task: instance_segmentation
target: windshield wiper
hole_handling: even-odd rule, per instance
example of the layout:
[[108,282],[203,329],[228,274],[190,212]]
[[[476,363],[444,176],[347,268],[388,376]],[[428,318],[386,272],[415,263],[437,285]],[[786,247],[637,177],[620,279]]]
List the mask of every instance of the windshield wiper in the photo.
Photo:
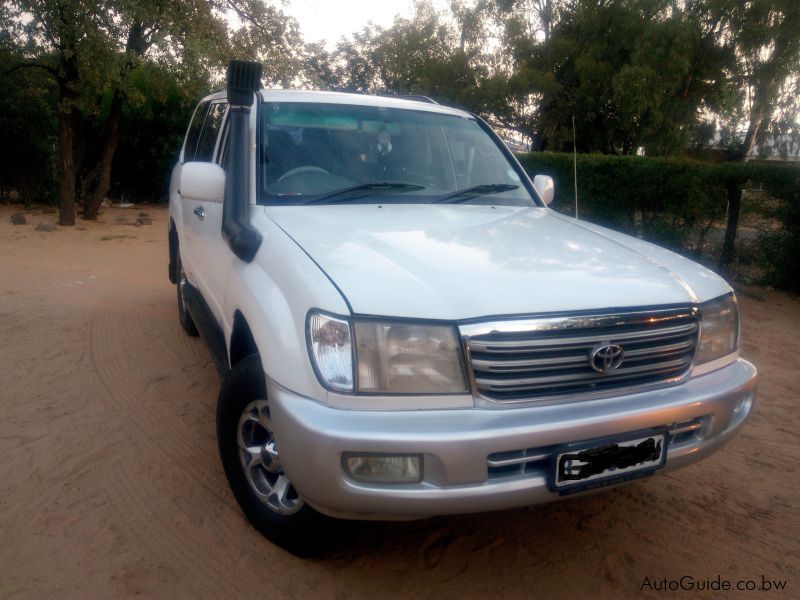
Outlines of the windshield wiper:
[[499,193],[512,190],[519,188],[519,185],[509,184],[483,184],[470,187],[450,193],[436,199],[434,203],[454,203],[473,198],[483,195]]
[[386,191],[405,192],[416,191],[425,189],[424,186],[413,184],[394,182],[373,182],[350,187],[334,191],[308,201],[306,204],[311,204],[318,203],[336,197],[359,191],[367,191],[382,192]]

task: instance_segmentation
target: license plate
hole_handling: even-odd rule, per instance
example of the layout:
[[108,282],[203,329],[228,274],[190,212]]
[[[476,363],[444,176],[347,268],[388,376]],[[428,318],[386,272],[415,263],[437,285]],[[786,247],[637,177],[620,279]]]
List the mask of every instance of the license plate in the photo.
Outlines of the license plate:
[[562,447],[556,454],[553,469],[552,488],[562,494],[570,493],[649,475],[665,465],[668,439],[666,430],[648,433],[642,433]]

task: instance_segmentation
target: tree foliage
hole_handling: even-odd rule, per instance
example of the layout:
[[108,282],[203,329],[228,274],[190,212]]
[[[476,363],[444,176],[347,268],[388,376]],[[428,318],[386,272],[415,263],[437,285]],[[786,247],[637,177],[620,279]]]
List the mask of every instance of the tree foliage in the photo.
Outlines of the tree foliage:
[[120,121],[127,96],[132,89],[131,75],[144,64],[162,64],[189,81],[203,76],[207,79],[220,70],[229,57],[236,55],[259,59],[267,63],[266,76],[273,81],[288,82],[297,70],[295,47],[299,40],[298,26],[274,6],[259,0],[212,0],[207,2],[158,0],[16,0],[3,3],[4,23],[16,44],[16,56],[21,62],[15,66],[36,67],[51,75],[57,90],[58,145],[57,151],[60,213],[61,224],[74,224],[77,201],[83,204],[84,218],[96,218],[100,205],[110,186],[113,161],[119,141]]
[[[53,158],[56,136],[55,88],[47,74],[35,69],[20,68],[8,73],[0,80],[0,131],[4,135],[0,147],[0,198],[10,195],[11,190],[16,191],[19,197],[27,201],[38,200],[48,200],[52,193],[55,182],[55,173]],[[8,39],[8,32],[0,32],[0,65],[13,63],[14,50]]]
[[572,143],[572,120],[574,116],[581,150],[617,154],[632,154],[642,149],[649,154],[671,154],[686,146],[695,128],[699,111],[719,105],[720,85],[707,75],[723,61],[722,51],[713,41],[700,35],[695,23],[679,12],[664,16],[665,1],[651,0],[642,2],[577,2],[571,10],[563,11],[544,42],[517,49],[518,63],[515,86],[529,93],[533,91],[539,98],[532,125],[542,141],[541,148],[564,149]]
[[[162,189],[169,151],[177,143],[195,99],[219,81],[226,61],[233,56],[261,60],[267,85],[298,86],[381,94],[423,95],[473,111],[512,134],[532,140],[534,149],[570,150],[574,136],[579,152],[673,156],[715,139],[731,148],[730,158],[737,159],[763,151],[771,141],[783,153],[797,152],[800,87],[800,3],[795,0],[451,0],[448,10],[437,9],[429,0],[417,0],[412,15],[383,28],[372,23],[339,41],[335,48],[303,43],[298,24],[270,0],[6,0],[0,4],[0,81],[4,90],[0,123],[15,142],[16,153],[5,148],[1,185],[19,187],[32,180],[25,195],[39,195],[56,179],[63,223],[73,222],[76,201],[87,218],[94,218],[106,192],[147,194]],[[135,168],[153,169],[149,186],[132,175]],[[38,173],[23,179],[22,172]]]
[[574,116],[578,151],[626,154],[672,155],[720,136],[735,141],[741,155],[751,151],[757,137],[779,139],[785,152],[797,136],[800,26],[800,2],[785,0],[454,0],[448,13],[437,12],[429,2],[418,2],[413,18],[399,18],[388,28],[371,25],[341,41],[331,53],[312,47],[305,64],[311,85],[362,92],[428,95],[473,110],[509,129],[522,132],[533,140],[535,148],[557,150],[572,146]]
[[162,65],[147,63],[132,73],[122,112],[120,124],[120,139],[124,141],[117,150],[110,184],[111,192],[115,197],[133,201],[144,201],[167,198],[168,186],[168,175],[176,160],[186,131],[188,118],[197,103],[197,99],[209,92],[208,82],[205,78],[177,81],[172,71]]
[[730,111],[718,113],[738,159],[751,154],[756,144],[762,141],[762,146],[777,145],[775,149],[784,155],[798,148],[798,117],[800,113],[800,4],[795,0],[703,0],[690,3],[690,11],[715,34],[719,44],[729,48],[733,58],[724,67],[724,76],[737,100]]
[[349,38],[342,40],[333,53],[321,55],[317,47],[306,63],[313,82],[327,88],[346,91],[368,93],[433,96],[454,105],[475,109],[480,105],[480,95],[482,84],[488,76],[488,71],[479,64],[477,50],[461,43],[458,30],[453,24],[440,17],[429,4],[419,3],[412,19],[398,18],[390,28],[369,25]]

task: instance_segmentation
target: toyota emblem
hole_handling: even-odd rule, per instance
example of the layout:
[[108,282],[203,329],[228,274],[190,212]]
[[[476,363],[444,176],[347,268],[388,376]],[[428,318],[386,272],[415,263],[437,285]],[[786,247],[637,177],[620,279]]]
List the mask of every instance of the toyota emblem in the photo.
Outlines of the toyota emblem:
[[624,350],[620,345],[614,344],[608,344],[600,346],[593,350],[590,359],[591,366],[594,370],[600,373],[604,373],[612,371],[619,367],[624,357]]

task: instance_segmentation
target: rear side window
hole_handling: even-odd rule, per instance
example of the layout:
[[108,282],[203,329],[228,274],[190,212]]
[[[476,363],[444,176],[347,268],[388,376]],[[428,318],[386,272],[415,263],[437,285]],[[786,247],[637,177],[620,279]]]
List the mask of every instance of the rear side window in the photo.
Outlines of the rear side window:
[[224,116],[226,107],[226,103],[214,103],[210,107],[207,113],[197,146],[197,150],[194,159],[195,161],[210,162],[213,160],[215,148],[219,132],[222,126]]
[[183,159],[184,162],[189,162],[194,160],[198,142],[202,129],[209,103],[209,101],[205,101],[200,103],[195,111],[186,136]]

